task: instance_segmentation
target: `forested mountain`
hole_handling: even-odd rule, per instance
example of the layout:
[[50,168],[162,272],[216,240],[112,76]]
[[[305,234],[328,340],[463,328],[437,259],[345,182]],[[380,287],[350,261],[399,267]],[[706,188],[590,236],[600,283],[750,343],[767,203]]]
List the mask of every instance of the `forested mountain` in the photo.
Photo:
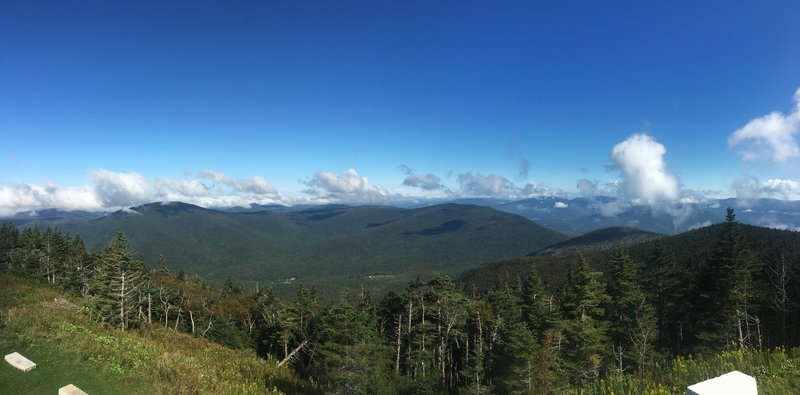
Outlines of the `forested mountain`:
[[[300,287],[293,299],[277,297],[270,287],[251,292],[230,280],[215,288],[198,279],[169,273],[163,261],[149,267],[133,253],[125,234],[119,233],[100,250],[87,251],[82,239],[51,229],[18,229],[6,223],[0,231],[0,270],[44,282],[81,298],[82,309],[91,320],[103,322],[121,331],[162,329],[208,339],[236,348],[252,348],[259,355],[291,367],[306,389],[326,393],[611,393],[672,393],[682,391],[689,382],[735,368],[756,376],[765,393],[796,393],[800,370],[800,312],[796,297],[800,292],[800,233],[740,225],[731,209],[722,224],[633,246],[583,255],[526,257],[525,262],[491,266],[472,279],[494,276],[493,284],[459,283],[444,275],[409,281],[403,290],[375,297],[365,290],[343,291],[337,301],[323,301],[314,287]],[[319,221],[347,215],[347,210],[306,213],[295,221]],[[180,205],[158,210],[164,215],[178,215],[198,208]],[[689,354],[706,356],[706,368],[698,369],[695,362],[680,358]],[[443,226],[416,232],[438,234],[450,228]]]
[[[683,203],[673,207],[657,209],[631,205],[616,198],[605,196],[595,196],[590,198],[543,197],[514,200],[479,198],[464,198],[451,201],[445,199],[425,201],[393,202],[391,207],[414,209],[450,203],[488,207],[507,213],[519,215],[548,228],[573,235],[580,235],[597,230],[614,227],[630,227],[661,234],[671,235],[721,222],[727,207],[736,209],[739,223],[781,229],[800,230],[800,201],[791,201],[771,199],[715,199],[692,203]],[[11,222],[18,226],[52,226],[102,217],[107,213],[98,213],[49,209],[35,212],[23,212],[0,220]],[[229,213],[254,213],[266,211],[279,212],[294,212],[337,209],[345,209],[350,206],[338,205],[302,205],[286,206],[275,204],[264,205],[254,204],[247,207],[210,208],[214,210]]]
[[229,277],[237,281],[257,281],[264,285],[273,285],[279,293],[283,289],[293,290],[299,284],[349,285],[356,289],[361,286],[396,287],[419,275],[438,273],[455,275],[480,264],[521,256],[566,239],[565,235],[545,228],[521,217],[478,206],[448,204],[412,209],[376,206],[326,206],[305,210],[267,210],[255,212],[227,213],[174,202],[167,204],[155,203],[117,212],[97,220],[60,226],[60,230],[81,236],[89,248],[101,248],[118,232],[124,232],[130,240],[132,249],[151,263],[163,256],[170,271],[196,274],[209,281],[220,282]]
[[623,227],[612,227],[593,231],[547,247],[529,255],[576,255],[580,253],[588,253],[616,249],[643,243],[652,240],[664,237],[660,234],[644,231],[635,228]]

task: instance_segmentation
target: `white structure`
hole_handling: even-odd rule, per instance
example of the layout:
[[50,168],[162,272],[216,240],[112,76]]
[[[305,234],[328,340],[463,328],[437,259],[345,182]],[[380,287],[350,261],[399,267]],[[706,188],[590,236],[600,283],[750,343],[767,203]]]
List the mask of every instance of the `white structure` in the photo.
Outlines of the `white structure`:
[[34,363],[17,352],[5,355],[5,360],[11,365],[16,368],[24,372],[28,372],[36,368],[36,364]]
[[58,395],[89,395],[76,386],[72,384],[59,388]]
[[689,386],[686,390],[686,395],[758,395],[757,384],[755,378],[738,371],[733,371],[726,374]]

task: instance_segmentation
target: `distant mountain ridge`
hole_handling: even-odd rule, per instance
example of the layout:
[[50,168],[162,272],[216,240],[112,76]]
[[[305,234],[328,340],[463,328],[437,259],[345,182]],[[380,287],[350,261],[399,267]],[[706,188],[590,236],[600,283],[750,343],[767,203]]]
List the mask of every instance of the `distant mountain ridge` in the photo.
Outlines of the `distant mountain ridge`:
[[306,210],[265,210],[254,212],[222,212],[184,203],[172,202],[148,204],[116,212],[98,219],[61,225],[60,230],[81,235],[90,249],[102,248],[116,232],[124,232],[130,240],[133,250],[144,255],[148,263],[153,264],[162,255],[171,270],[197,274],[211,281],[222,281],[229,276],[237,282],[255,281],[276,286],[332,282],[351,282],[355,288],[366,279],[376,284],[404,282],[415,276],[434,273],[457,274],[481,264],[521,256],[567,239],[566,235],[543,227],[519,216],[480,206],[448,204],[412,209],[378,206],[324,206]]
[[[413,209],[450,203],[488,207],[508,213],[519,215],[548,228],[574,235],[581,235],[595,230],[613,227],[629,227],[666,235],[675,234],[720,222],[725,215],[725,208],[730,207],[736,209],[740,223],[779,229],[800,230],[800,201],[790,201],[771,199],[744,200],[735,198],[710,200],[703,202],[682,204],[673,208],[673,214],[643,206],[631,206],[614,198],[605,196],[596,196],[589,198],[542,197],[517,200],[490,198],[477,198],[412,202],[400,202],[389,207]],[[97,218],[108,214],[49,209],[23,213],[4,218],[18,226],[45,226]],[[231,213],[254,213],[263,211],[278,212],[291,212],[351,207],[358,205],[303,205],[287,206],[276,204],[261,205],[255,204],[245,207],[209,208],[216,211]]]

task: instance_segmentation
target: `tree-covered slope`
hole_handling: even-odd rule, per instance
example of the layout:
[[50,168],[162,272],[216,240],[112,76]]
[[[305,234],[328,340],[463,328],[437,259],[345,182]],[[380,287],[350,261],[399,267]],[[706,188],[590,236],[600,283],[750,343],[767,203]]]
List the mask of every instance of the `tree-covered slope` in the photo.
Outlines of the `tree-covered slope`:
[[612,227],[593,231],[547,247],[530,255],[574,255],[580,253],[587,253],[599,251],[604,251],[629,246],[664,237],[663,235],[627,227]]
[[171,270],[197,274],[211,281],[220,281],[228,277],[238,281],[257,281],[279,287],[289,284],[357,280],[404,282],[413,276],[434,273],[457,274],[482,263],[514,258],[564,240],[566,236],[538,225],[522,217],[484,207],[450,204],[414,209],[374,206],[345,207],[329,206],[300,211],[220,212],[182,203],[155,203],[119,212],[93,221],[61,226],[62,230],[81,235],[89,248],[101,248],[116,232],[124,232],[130,240],[133,250],[152,264],[162,255]]

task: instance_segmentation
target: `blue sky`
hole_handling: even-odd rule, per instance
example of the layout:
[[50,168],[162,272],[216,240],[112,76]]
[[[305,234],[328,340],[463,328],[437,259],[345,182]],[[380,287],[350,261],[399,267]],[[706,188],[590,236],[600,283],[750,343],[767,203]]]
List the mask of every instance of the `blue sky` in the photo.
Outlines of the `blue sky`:
[[640,205],[740,194],[800,200],[800,96],[794,97],[800,85],[800,6],[796,1],[746,2],[572,2],[290,1],[217,2],[7,1],[0,3],[0,214],[46,207],[109,209],[155,200],[177,199],[205,205],[234,205],[246,202],[390,202],[394,200],[473,196],[515,198],[551,194],[577,197],[579,180],[589,181],[595,193],[616,194]]

